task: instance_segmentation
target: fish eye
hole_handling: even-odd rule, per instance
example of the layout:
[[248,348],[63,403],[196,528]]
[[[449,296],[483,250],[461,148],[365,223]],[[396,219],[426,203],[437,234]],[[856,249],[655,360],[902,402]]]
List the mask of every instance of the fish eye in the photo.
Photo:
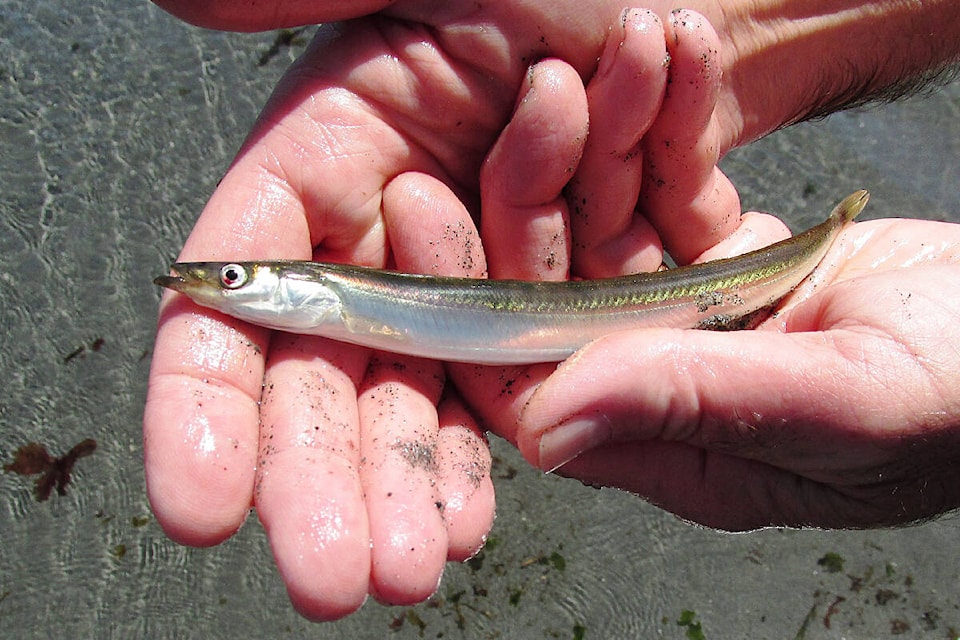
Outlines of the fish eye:
[[248,279],[248,275],[247,271],[242,265],[231,263],[221,267],[219,276],[221,285],[228,289],[236,289],[244,285]]

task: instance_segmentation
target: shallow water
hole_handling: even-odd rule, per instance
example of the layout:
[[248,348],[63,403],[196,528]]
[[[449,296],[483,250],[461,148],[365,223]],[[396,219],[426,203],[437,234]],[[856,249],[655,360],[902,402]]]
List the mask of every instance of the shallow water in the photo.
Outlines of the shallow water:
[[[449,566],[436,600],[418,607],[394,609],[368,603],[360,613],[336,624],[312,625],[292,611],[261,528],[254,518],[229,542],[213,549],[190,549],[168,542],[150,514],[143,482],[140,422],[159,294],[149,280],[166,268],[285,66],[303,47],[282,48],[261,66],[275,34],[229,35],[187,28],[146,2],[95,0],[83,3],[0,0],[0,368],[5,382],[0,404],[0,457],[6,464],[20,445],[37,440],[58,456],[86,437],[98,440],[97,453],[78,462],[68,495],[36,503],[29,478],[0,473],[0,635],[11,638],[60,637],[563,638],[684,638],[688,628],[676,623],[688,609],[709,638],[871,638],[906,629],[909,637],[943,638],[959,627],[956,519],[901,530],[864,532],[768,531],[732,536],[687,525],[621,492],[596,490],[530,470],[504,443],[494,441],[499,513],[487,550],[471,564]],[[724,166],[741,190],[745,207],[784,214],[796,230],[818,221],[841,196],[865,186],[873,195],[866,217],[907,216],[960,221],[960,85],[934,95],[871,111],[856,111],[781,132],[727,158]],[[843,571],[829,572],[835,559],[843,559]]]

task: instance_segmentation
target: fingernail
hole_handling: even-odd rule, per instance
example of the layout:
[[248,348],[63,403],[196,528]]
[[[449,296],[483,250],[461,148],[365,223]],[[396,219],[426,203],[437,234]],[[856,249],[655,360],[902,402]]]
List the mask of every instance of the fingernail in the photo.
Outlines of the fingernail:
[[580,418],[566,422],[543,434],[540,439],[539,448],[539,466],[547,472],[551,473],[585,451],[610,441],[612,437],[612,432],[609,422],[604,419],[588,418]]

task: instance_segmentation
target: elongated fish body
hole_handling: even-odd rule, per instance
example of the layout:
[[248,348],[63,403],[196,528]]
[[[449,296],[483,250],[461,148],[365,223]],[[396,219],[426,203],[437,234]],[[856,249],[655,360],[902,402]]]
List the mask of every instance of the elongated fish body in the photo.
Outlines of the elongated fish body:
[[740,329],[756,314],[776,304],[814,270],[842,229],[864,208],[869,194],[860,190],[843,200],[824,222],[792,238],[740,256],[658,272],[587,281],[541,282],[434,277],[349,266],[299,261],[217,262],[177,263],[172,266],[173,275],[157,277],[154,283],[186,294],[197,303],[254,324],[294,333],[317,335],[382,350],[449,361],[491,364],[518,364],[562,360],[588,342],[611,332],[648,327]]

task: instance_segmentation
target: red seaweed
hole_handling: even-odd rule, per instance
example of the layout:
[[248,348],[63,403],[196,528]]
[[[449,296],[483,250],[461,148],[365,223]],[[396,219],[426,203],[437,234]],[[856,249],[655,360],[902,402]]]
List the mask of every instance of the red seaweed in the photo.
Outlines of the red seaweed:
[[38,501],[46,501],[55,486],[59,495],[66,495],[66,489],[70,482],[72,469],[78,459],[92,454],[97,447],[96,440],[87,438],[76,445],[65,455],[60,457],[52,457],[42,444],[31,442],[16,450],[13,463],[4,465],[4,470],[22,475],[42,474],[35,482],[35,496]]

